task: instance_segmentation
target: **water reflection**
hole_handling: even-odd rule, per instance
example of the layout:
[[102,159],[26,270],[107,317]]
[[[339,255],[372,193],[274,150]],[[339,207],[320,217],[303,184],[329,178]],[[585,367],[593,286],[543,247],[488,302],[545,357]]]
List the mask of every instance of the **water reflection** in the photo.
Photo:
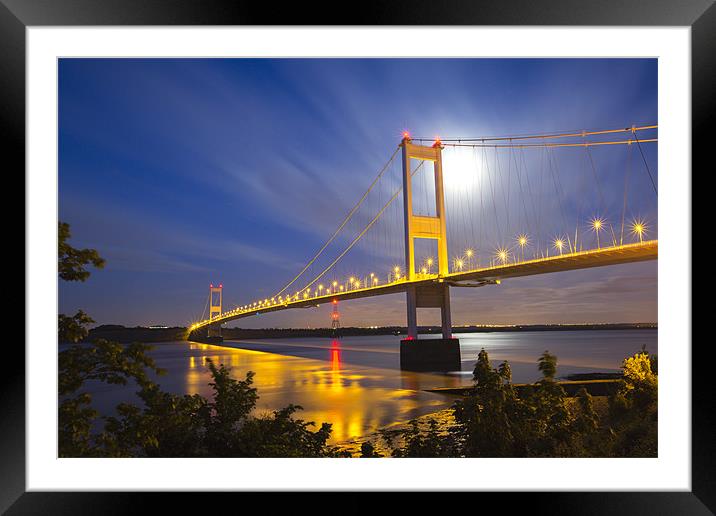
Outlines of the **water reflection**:
[[330,354],[331,374],[331,388],[334,390],[341,390],[343,387],[343,380],[341,374],[340,344],[339,340],[334,339],[331,344]]
[[[181,394],[200,394],[209,398],[212,394],[208,361],[231,367],[233,377],[243,379],[248,371],[255,371],[254,385],[259,391],[256,413],[277,410],[291,403],[304,407],[296,416],[319,425],[326,421],[333,425],[331,442],[338,442],[363,435],[385,425],[398,421],[403,421],[450,405],[450,400],[438,395],[420,391],[417,387],[426,383],[415,380],[410,384],[415,388],[404,386],[400,371],[358,363],[346,359],[346,347],[340,339],[313,342],[309,356],[298,356],[257,350],[232,347],[180,342],[158,343],[151,352],[159,367],[167,370],[167,375],[155,378],[164,390]],[[93,386],[94,405],[104,414],[112,413],[115,406],[122,401],[139,402],[134,394],[136,386]],[[356,358],[354,341],[347,355]],[[443,382],[437,376],[433,384]]]
[[[551,349],[560,359],[560,373],[617,369],[625,356],[636,351],[645,343],[651,352],[656,353],[656,333],[627,332],[622,335],[601,331],[597,332],[543,332],[539,334],[485,334],[460,336],[464,371],[446,375],[401,371],[399,367],[399,336],[349,337],[341,339],[289,339],[283,340],[228,341],[222,346],[181,342],[157,343],[151,354],[159,366],[167,370],[167,375],[155,378],[163,389],[174,393],[212,395],[207,359],[231,367],[234,378],[243,379],[249,370],[255,372],[254,385],[258,390],[257,412],[277,410],[291,403],[305,407],[295,416],[318,423],[328,422],[333,424],[332,442],[338,442],[363,435],[383,426],[449,407],[454,399],[442,395],[425,392],[425,388],[465,386],[471,382],[471,373],[478,350],[485,346],[494,362],[510,359],[515,381],[532,381],[538,377],[536,359],[544,349]],[[104,414],[110,414],[118,403],[130,400],[139,403],[134,394],[136,386],[92,385],[93,405]]]

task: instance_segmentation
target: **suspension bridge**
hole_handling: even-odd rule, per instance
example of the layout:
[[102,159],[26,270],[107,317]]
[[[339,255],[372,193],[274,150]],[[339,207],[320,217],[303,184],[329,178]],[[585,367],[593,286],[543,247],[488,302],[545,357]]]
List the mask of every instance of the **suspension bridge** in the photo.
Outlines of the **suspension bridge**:
[[[450,287],[479,287],[498,284],[505,279],[658,259],[657,225],[656,124],[594,131],[568,131],[558,133],[481,137],[420,138],[404,133],[396,149],[365,191],[306,265],[271,295],[223,310],[223,285],[211,285],[208,300],[209,314],[189,327],[190,340],[220,339],[221,326],[232,320],[279,311],[397,293],[406,293],[407,337],[401,343],[401,364],[408,368],[450,368],[459,363],[459,344],[451,335]],[[438,308],[441,314],[442,339],[417,340],[417,308]]]

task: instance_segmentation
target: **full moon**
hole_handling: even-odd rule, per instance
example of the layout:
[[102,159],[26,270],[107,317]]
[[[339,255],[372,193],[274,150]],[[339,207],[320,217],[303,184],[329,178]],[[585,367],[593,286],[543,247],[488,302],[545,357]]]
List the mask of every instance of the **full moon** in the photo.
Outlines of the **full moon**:
[[482,165],[473,148],[450,147],[443,149],[443,171],[445,188],[455,191],[466,189],[470,189],[479,183],[482,169]]

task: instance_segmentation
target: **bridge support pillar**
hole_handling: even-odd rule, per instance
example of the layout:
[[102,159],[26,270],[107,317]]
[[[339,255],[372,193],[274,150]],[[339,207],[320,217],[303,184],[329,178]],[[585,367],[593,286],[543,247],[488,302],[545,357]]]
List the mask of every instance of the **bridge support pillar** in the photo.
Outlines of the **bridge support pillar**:
[[407,333],[408,339],[417,339],[418,335],[417,324],[417,296],[416,287],[412,286],[408,286],[406,294],[407,312]]
[[443,339],[452,339],[452,331],[451,314],[450,301],[449,286],[445,285],[442,292],[442,302],[440,307],[441,311],[441,317],[442,335]]
[[221,324],[215,324],[213,325],[209,325],[204,328],[197,329],[189,332],[187,339],[190,341],[210,344],[223,342],[223,337],[221,334]]
[[[451,323],[449,286],[441,282],[434,286],[420,288],[413,286],[407,287],[407,299],[408,333],[407,338],[401,341],[400,351],[401,369],[420,371],[455,371],[461,369],[461,360],[459,340],[452,338]],[[441,308],[442,339],[418,339],[417,318],[417,310],[419,308]]]
[[221,330],[221,324],[217,324],[215,325],[209,325],[207,328],[207,338],[212,341],[216,341],[221,342],[223,341]]
[[449,286],[443,283],[439,283],[435,285],[426,287],[408,286],[406,290],[407,324],[407,335],[408,339],[418,339],[417,316],[417,308],[440,308],[441,312],[441,326],[443,339],[448,339],[452,338],[452,331]]

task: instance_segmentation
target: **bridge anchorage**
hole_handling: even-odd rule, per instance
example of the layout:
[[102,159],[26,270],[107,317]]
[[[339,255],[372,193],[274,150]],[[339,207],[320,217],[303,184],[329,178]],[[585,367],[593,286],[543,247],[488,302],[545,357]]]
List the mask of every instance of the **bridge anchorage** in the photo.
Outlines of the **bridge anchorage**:
[[[406,289],[407,321],[407,338],[402,340],[400,346],[400,363],[402,369],[421,371],[444,371],[459,370],[461,365],[459,340],[452,337],[449,284],[443,279],[449,272],[442,160],[442,146],[438,140],[433,146],[414,145],[406,133],[402,141],[402,165],[405,249],[405,269],[408,282],[413,282],[417,279],[415,264],[415,239],[429,239],[437,241],[438,277],[432,284],[420,285],[409,284]],[[433,175],[435,196],[435,216],[415,215],[413,208],[413,198],[411,158],[433,163],[434,171]],[[439,308],[441,313],[442,339],[418,339],[417,320],[417,308]]]

